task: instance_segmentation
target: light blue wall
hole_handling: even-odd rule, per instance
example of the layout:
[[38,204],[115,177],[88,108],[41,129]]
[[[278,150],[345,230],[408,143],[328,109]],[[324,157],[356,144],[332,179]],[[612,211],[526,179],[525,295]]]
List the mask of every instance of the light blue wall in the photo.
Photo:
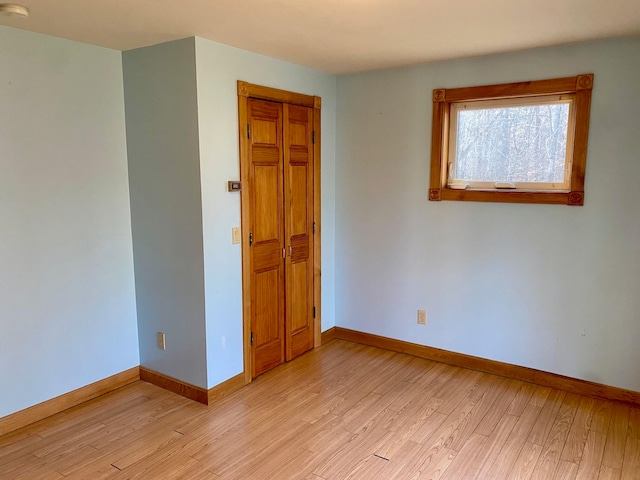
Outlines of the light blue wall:
[[139,365],[133,274],[121,60],[119,52],[0,26],[0,417],[4,416]]
[[[640,391],[640,150],[640,60],[640,38],[636,37],[356,74],[338,78],[336,316],[339,326]],[[595,72],[584,207],[427,201],[433,89],[541,79]],[[427,309],[428,326],[416,325],[416,310]]]
[[[141,365],[200,387],[207,388],[206,340],[205,329],[202,212],[200,186],[199,151],[195,45],[193,38],[124,52],[123,57],[129,170],[140,353]],[[156,334],[161,331],[166,334],[166,351],[157,347]]]
[[[231,244],[231,228],[240,225],[240,196],[226,192],[226,181],[239,177],[236,80],[323,96],[322,193],[323,330],[337,325],[640,391],[640,241],[640,102],[639,37],[438,63],[338,77],[326,74],[196,38],[123,53],[0,26],[0,395],[0,417],[138,365],[143,365],[205,388],[213,386],[242,371],[241,268],[240,246]],[[437,202],[427,202],[432,89],[574,75],[595,72],[585,207]],[[167,351],[156,349],[156,331],[167,332]],[[416,325],[416,309],[428,310],[428,326]],[[136,318],[131,222],[136,264],[138,324]],[[131,185],[131,218],[127,169],[127,147]],[[128,146],[125,140],[126,97]]]
[[196,37],[196,46],[202,192],[207,338],[208,385],[211,387],[242,371],[242,337],[241,252],[240,245],[231,245],[231,227],[240,226],[240,194],[227,193],[227,181],[239,178],[237,80],[322,97],[322,329],[334,327],[335,297],[335,153],[336,77],[331,75],[205,40]]
[[[323,206],[323,329],[334,326],[334,218],[336,77],[197,38],[192,38],[123,53],[128,149],[141,364],[147,367],[199,386],[210,388],[241,372],[243,367],[241,273],[241,246],[231,244],[231,228],[240,225],[240,197],[227,192],[227,180],[239,179],[237,79],[323,97]],[[155,335],[158,330],[167,333],[167,351],[157,349]]]

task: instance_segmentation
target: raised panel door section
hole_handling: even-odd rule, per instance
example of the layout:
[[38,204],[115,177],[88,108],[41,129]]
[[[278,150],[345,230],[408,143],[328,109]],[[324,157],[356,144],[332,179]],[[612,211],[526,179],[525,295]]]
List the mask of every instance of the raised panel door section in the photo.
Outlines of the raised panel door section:
[[313,263],[312,259],[313,245],[313,147],[312,143],[313,113],[311,108],[284,104],[284,110],[285,214],[285,236],[289,252],[286,263],[286,359],[290,360],[312,348],[314,344],[313,311]]
[[265,242],[274,241],[280,244],[281,236],[281,207],[278,203],[279,197],[277,190],[281,180],[280,170],[278,164],[259,164],[254,163],[253,168],[255,181],[253,191],[255,194],[255,206],[254,204],[255,216],[254,227],[252,231],[255,244],[260,245]]
[[250,131],[250,178],[251,204],[250,223],[251,245],[250,250],[251,278],[251,330],[253,338],[252,351],[252,378],[285,361],[285,331],[283,322],[285,306],[284,301],[284,261],[282,257],[282,249],[284,245],[283,176],[282,121],[283,113],[281,104],[272,102],[250,99],[248,103],[248,115]]
[[253,307],[255,313],[253,330],[254,336],[254,367],[256,376],[278,365],[283,362],[282,353],[282,322],[277,299],[281,296],[281,286],[279,280],[279,267],[254,273],[254,279],[255,299]]

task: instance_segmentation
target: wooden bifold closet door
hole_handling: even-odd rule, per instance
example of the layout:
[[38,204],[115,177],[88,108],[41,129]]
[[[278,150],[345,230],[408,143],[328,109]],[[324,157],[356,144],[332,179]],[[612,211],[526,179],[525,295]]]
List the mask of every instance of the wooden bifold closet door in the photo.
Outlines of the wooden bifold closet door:
[[243,180],[247,190],[242,198],[248,200],[248,222],[243,219],[243,225],[248,225],[249,273],[249,287],[242,290],[249,295],[250,307],[243,310],[250,313],[251,379],[268,370],[305,352],[314,347],[314,266],[313,255],[314,227],[313,108],[268,100],[248,98],[246,108],[248,151],[248,170],[243,172]]

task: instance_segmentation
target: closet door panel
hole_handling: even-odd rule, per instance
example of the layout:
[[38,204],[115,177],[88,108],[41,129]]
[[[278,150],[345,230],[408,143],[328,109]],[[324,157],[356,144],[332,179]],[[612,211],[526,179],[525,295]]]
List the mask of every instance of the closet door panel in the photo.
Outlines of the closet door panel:
[[284,239],[283,150],[282,146],[283,130],[282,123],[283,113],[281,104],[273,102],[249,99],[248,113],[250,140],[250,159],[249,186],[251,194],[250,233],[251,307],[251,334],[252,378],[284,362],[285,352],[285,330],[284,326],[285,298],[285,268],[283,256]]
[[313,117],[311,108],[284,104],[284,124],[285,240],[287,244],[288,254],[286,260],[286,359],[290,360],[312,348],[314,343],[313,312],[313,263],[312,259],[313,245],[313,147],[312,143]]

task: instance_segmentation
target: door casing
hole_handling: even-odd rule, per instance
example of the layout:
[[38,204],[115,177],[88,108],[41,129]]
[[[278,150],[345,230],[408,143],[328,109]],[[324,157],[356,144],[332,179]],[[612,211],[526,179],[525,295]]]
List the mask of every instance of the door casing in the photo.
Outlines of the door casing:
[[[321,346],[321,211],[321,167],[321,97],[301,94],[252,84],[239,80],[237,84],[238,104],[240,174],[243,187],[249,186],[246,178],[249,167],[249,155],[250,141],[247,134],[248,114],[248,99],[252,98],[308,107],[313,108],[313,128],[314,134],[313,153],[314,157],[313,176],[313,200],[314,210],[313,219],[315,226],[313,249],[313,294],[315,314],[314,321],[314,347]],[[251,283],[249,239],[250,225],[250,200],[247,188],[241,188],[242,271],[243,319],[243,364],[245,385],[252,381],[251,357]]]

